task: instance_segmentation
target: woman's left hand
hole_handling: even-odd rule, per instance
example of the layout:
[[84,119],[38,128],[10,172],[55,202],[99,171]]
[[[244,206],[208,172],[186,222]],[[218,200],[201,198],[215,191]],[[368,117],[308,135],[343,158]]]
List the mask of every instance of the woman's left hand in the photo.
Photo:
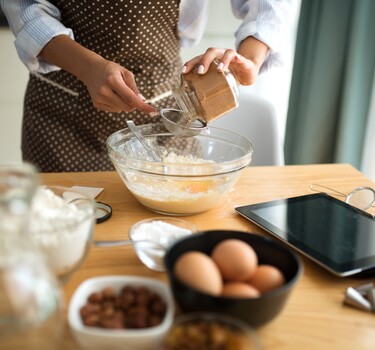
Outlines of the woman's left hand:
[[252,36],[250,36],[242,41],[237,51],[230,49],[208,48],[205,53],[194,58],[185,63],[183,70],[183,74],[185,74],[192,70],[193,68],[198,67],[198,74],[202,74],[206,73],[212,62],[216,59],[220,62],[217,68],[219,71],[223,71],[229,68],[240,84],[245,86],[254,84],[259,74],[260,68],[265,60],[269,49],[266,44]]
[[217,67],[217,71],[224,71],[229,68],[241,85],[250,85],[254,84],[259,73],[259,67],[251,60],[244,57],[234,50],[230,49],[208,48],[204,54],[197,56],[185,63],[183,70],[183,74],[190,72],[193,68],[198,67],[198,74],[205,74],[213,61],[216,59],[220,62]]

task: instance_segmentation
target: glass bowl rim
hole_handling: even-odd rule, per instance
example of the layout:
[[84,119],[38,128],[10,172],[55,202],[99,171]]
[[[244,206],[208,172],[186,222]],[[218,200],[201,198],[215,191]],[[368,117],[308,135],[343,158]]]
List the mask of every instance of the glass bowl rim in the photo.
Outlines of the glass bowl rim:
[[[114,144],[120,142],[124,139],[133,137],[129,128],[124,128],[116,131],[106,138],[106,144],[109,157],[115,166],[123,167],[151,175],[159,174],[177,178],[181,177],[198,178],[205,176],[210,176],[221,175],[236,172],[246,167],[250,164],[254,149],[250,140],[243,136],[235,132],[220,128],[214,127],[209,127],[211,133],[207,135],[196,135],[202,137],[223,140],[219,135],[233,136],[242,142],[248,149],[244,150],[244,154],[236,159],[216,163],[184,164],[168,163],[160,162],[160,163],[149,160],[141,159],[136,158],[130,155],[121,154],[114,148]],[[162,128],[154,134],[156,136],[175,136],[168,131],[162,123],[152,123],[137,126],[142,130],[142,128],[151,128],[153,132],[156,127]],[[172,173],[167,173],[166,170],[169,167],[179,169],[199,169],[196,174]],[[115,137],[124,134],[121,140],[115,140]],[[213,135],[211,131],[219,133],[218,135]],[[235,144],[239,147],[243,147],[237,143]]]

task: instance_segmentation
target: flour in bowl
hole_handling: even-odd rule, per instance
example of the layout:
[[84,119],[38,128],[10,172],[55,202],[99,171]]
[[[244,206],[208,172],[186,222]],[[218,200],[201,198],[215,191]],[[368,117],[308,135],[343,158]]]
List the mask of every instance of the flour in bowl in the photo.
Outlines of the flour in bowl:
[[188,229],[184,228],[165,222],[161,220],[154,220],[150,222],[145,222],[138,225],[134,230],[132,234],[132,240],[137,241],[143,240],[152,241],[159,244],[163,246],[168,246],[172,242],[177,239],[188,235],[192,233],[192,231]]
[[[89,206],[79,207],[73,203],[70,203],[63,198],[57,195],[49,188],[39,187],[33,199],[31,207],[30,226],[30,233],[32,238],[36,243],[45,253],[51,269],[59,276],[69,273],[73,268],[74,270],[84,257],[86,252],[89,240],[94,224],[94,212],[93,208]],[[68,195],[70,192],[63,192]]]
[[164,151],[162,154],[162,160],[164,163],[179,164],[211,164],[215,163],[214,161],[210,160],[205,160],[201,158],[198,158],[193,155],[179,155],[174,152],[170,152]]

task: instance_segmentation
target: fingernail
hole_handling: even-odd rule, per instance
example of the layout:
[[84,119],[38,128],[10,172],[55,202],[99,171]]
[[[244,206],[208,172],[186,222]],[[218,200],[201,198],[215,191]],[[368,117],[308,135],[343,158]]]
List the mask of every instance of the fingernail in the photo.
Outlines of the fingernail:
[[183,66],[181,72],[183,74],[186,72],[187,68],[186,66]]
[[204,74],[204,66],[203,65],[199,65],[197,72],[199,74]]
[[222,62],[221,61],[217,67],[217,70],[220,71],[222,71],[224,67],[224,63]]
[[138,96],[138,97],[144,101],[147,99],[143,96],[143,95],[139,93]]
[[157,116],[159,113],[157,111],[149,113],[150,116],[153,117]]

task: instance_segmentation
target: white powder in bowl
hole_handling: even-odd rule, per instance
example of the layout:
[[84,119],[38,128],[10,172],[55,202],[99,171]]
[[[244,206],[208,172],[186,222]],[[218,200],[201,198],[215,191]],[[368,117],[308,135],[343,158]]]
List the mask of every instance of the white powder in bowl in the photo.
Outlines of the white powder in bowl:
[[177,164],[207,164],[214,164],[215,162],[211,160],[207,160],[200,158],[198,158],[193,155],[188,154],[186,155],[179,155],[174,152],[170,152],[164,151],[162,153],[162,160],[164,163]]
[[[88,241],[94,225],[94,209],[87,205],[80,207],[55,194],[50,188],[39,187],[33,199],[31,207],[30,228],[30,233],[32,238],[42,249],[46,254],[51,269],[59,276],[69,273],[74,270],[84,257],[86,252]],[[64,193],[69,195],[69,191]]]
[[140,260],[150,269],[158,271],[165,271],[164,261],[163,260],[166,249],[176,240],[185,236],[192,234],[192,230],[178,226],[162,220],[153,220],[151,221],[147,221],[137,224],[131,228],[130,235],[135,249]]
[[192,231],[188,229],[184,228],[165,222],[161,220],[154,220],[150,222],[145,222],[138,225],[136,227],[132,233],[132,240],[136,241],[143,240],[151,241],[159,244],[166,247],[171,244],[174,240],[188,235],[192,233]]

